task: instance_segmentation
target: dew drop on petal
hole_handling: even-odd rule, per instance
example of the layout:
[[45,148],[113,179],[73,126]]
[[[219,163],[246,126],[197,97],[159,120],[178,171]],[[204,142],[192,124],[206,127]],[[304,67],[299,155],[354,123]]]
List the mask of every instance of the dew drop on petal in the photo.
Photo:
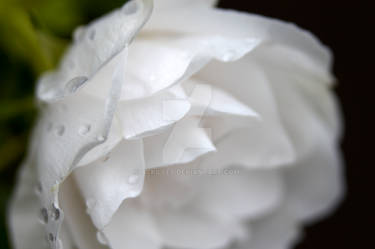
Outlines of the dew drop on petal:
[[97,138],[98,141],[101,142],[105,140],[105,137],[102,135],[98,135]]
[[90,213],[90,211],[95,208],[96,204],[97,203],[95,199],[91,198],[89,198],[88,200],[87,198],[86,205],[87,209],[86,211],[89,215]]
[[122,9],[122,12],[126,15],[130,15],[135,14],[138,10],[138,3],[136,1],[132,0],[133,1],[130,1],[126,4],[125,5]]
[[48,241],[50,242],[54,242],[55,240],[55,236],[51,233],[49,233],[48,236]]
[[222,58],[223,61],[228,61],[232,59],[234,57],[235,53],[233,51],[229,51],[225,53]]
[[58,125],[55,130],[56,134],[56,135],[61,136],[65,133],[65,126],[63,125]]
[[52,204],[52,217],[54,220],[58,220],[59,219],[61,214],[60,209],[55,206],[55,204]]
[[43,224],[47,224],[48,222],[48,212],[46,208],[42,208],[40,211],[40,217],[41,221]]
[[73,78],[66,84],[65,89],[67,92],[72,93],[76,92],[88,79],[86,76],[78,76]]
[[108,245],[109,243],[108,244],[108,240],[107,238],[103,232],[99,231],[98,233],[97,231],[97,239],[100,243],[104,245]]
[[135,174],[131,175],[128,177],[128,183],[132,185],[136,184],[139,180],[140,176],[139,178],[139,175]]
[[81,135],[85,135],[89,133],[91,129],[91,126],[89,125],[84,125],[80,127],[78,133]]

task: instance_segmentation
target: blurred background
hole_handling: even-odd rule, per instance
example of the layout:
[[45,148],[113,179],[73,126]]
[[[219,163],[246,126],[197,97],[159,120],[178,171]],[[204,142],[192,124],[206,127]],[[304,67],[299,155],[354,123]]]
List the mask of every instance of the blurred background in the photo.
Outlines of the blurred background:
[[[339,85],[336,90],[343,107],[346,126],[345,138],[342,145],[347,166],[346,175],[348,186],[347,198],[336,213],[331,217],[306,229],[306,238],[297,249],[368,248],[374,242],[371,228],[374,223],[374,210],[370,203],[374,200],[371,183],[373,169],[371,136],[374,132],[369,127],[375,127],[371,118],[374,114],[371,109],[375,105],[370,101],[372,73],[370,67],[374,65],[370,55],[373,51],[372,47],[375,43],[370,39],[372,26],[370,1],[359,1],[347,3],[343,1],[303,1],[291,0],[277,1],[267,0],[257,1],[221,0],[220,6],[269,16],[293,22],[317,35],[325,44],[332,48],[335,58],[334,72],[338,79]],[[54,68],[71,39],[72,30],[79,25],[84,24],[123,4],[124,0],[0,0],[0,249],[10,249],[6,225],[6,207],[14,185],[15,174],[24,156],[30,131],[37,114],[33,98],[35,83],[38,76],[45,71]]]

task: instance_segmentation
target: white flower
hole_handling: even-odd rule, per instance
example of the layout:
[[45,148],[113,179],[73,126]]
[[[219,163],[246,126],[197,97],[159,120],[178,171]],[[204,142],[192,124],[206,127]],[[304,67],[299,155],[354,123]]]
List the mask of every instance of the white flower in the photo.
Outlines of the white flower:
[[41,108],[41,113],[10,209],[9,221],[15,249],[73,248],[86,249],[106,248],[129,249],[189,248],[194,249],[233,248],[273,249],[290,248],[298,237],[302,225],[315,220],[329,212],[342,195],[341,163],[337,145],[341,130],[336,101],[331,92],[333,78],[330,72],[331,52],[309,33],[287,23],[259,16],[213,8],[214,1],[194,0],[187,1],[157,0],[150,20],[152,0],[132,0],[121,9],[75,31],[74,42],[64,57],[58,70],[45,75],[39,81],[37,95]]

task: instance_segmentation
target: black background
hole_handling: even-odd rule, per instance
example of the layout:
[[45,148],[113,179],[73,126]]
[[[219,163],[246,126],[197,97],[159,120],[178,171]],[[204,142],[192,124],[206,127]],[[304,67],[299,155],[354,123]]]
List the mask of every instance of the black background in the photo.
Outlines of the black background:
[[231,8],[277,18],[295,23],[299,26],[313,32],[321,41],[332,49],[335,57],[334,72],[339,82],[336,90],[342,105],[345,121],[345,135],[342,145],[346,162],[347,197],[334,215],[315,225],[307,228],[303,242],[296,248],[301,249],[320,249],[375,248],[375,230],[374,209],[370,201],[374,202],[374,187],[372,183],[375,179],[373,158],[375,154],[374,149],[373,128],[375,128],[373,120],[375,91],[373,91],[374,77],[374,49],[375,43],[371,38],[375,30],[373,16],[374,12],[370,5],[370,1],[300,1],[296,0],[278,1],[265,0],[249,1],[221,0],[220,7]]

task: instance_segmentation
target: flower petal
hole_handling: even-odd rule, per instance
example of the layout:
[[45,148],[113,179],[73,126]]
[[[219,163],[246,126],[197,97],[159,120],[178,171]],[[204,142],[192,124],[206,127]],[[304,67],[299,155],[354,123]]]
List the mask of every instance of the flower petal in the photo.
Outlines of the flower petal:
[[170,11],[163,14],[165,15],[156,15],[152,17],[142,31],[143,33],[152,32],[171,32],[182,33],[180,32],[195,34],[215,35],[230,38],[249,38],[256,39],[262,43],[280,44],[283,46],[292,48],[305,55],[306,58],[311,61],[311,65],[318,70],[329,68],[331,61],[331,52],[325,47],[309,32],[301,29],[292,24],[277,20],[247,13],[230,10],[212,9],[200,7],[195,8],[185,8],[178,11]]
[[[61,101],[48,105],[43,112],[35,134],[38,138],[36,162],[38,166],[38,177],[44,190],[41,196],[42,205],[50,213],[54,213],[56,208],[61,214],[58,219],[51,219],[46,226],[46,230],[56,239],[51,240],[51,247],[57,248],[58,232],[63,216],[58,203],[58,193],[59,185],[77,166],[77,164],[88,151],[97,145],[104,142],[108,136],[109,130],[112,122],[114,105],[109,104],[113,101],[116,102],[116,98],[111,98],[111,101],[107,102],[82,94],[70,96]],[[90,125],[90,132],[86,132],[82,133],[82,128],[86,128]]]
[[100,160],[90,165],[77,169],[74,173],[74,177],[83,196],[86,201],[87,211],[90,215],[96,227],[101,231],[111,220],[113,215],[118,209],[123,201],[128,198],[137,196],[141,191],[143,187],[144,171],[143,145],[141,140],[134,140],[130,141],[124,141],[119,144],[104,161]]
[[251,239],[240,241],[233,247],[230,249],[249,249],[247,248],[256,249],[287,249],[292,248],[300,238],[301,236],[298,223],[294,217],[288,213],[288,211],[284,208],[280,208],[278,211],[271,215],[265,217],[256,221],[249,222],[249,226],[251,226],[252,235]]
[[[11,231],[13,245],[15,249],[24,249],[28,248],[33,249],[48,249],[49,247],[42,222],[44,222],[48,219],[46,211],[42,210],[38,197],[40,186],[38,186],[35,164],[30,161],[24,164],[21,169],[18,180],[18,185],[11,203],[9,211],[9,223]],[[73,249],[72,239],[66,230],[65,224],[63,224],[60,237],[62,245],[66,249]]]
[[210,214],[188,208],[184,209],[161,209],[154,212],[154,219],[163,241],[166,246],[174,248],[187,248],[206,249],[221,248],[227,245],[235,239],[246,237],[246,232],[240,224],[234,222],[217,219],[212,217]]
[[[182,86],[185,90],[187,96],[189,96],[189,102],[193,105],[194,113],[198,112],[201,113],[205,116],[210,115],[220,115],[224,114],[233,115],[254,117],[258,117],[258,114],[248,106],[238,100],[227,92],[214,85],[211,85],[203,82],[196,79],[191,78],[183,82]],[[209,94],[205,94],[202,90],[205,88],[209,88]]]
[[[317,147],[320,147],[322,143],[322,138],[328,138],[333,141],[337,139],[339,131],[338,124],[338,112],[329,89],[326,85],[315,84],[311,80],[306,82],[302,79],[283,71],[276,68],[269,70],[264,66],[265,70],[274,90],[278,107],[283,124],[294,146],[298,158],[303,158]],[[314,91],[312,97],[310,92],[305,90],[303,85],[311,84],[310,89]],[[325,110],[322,114],[320,110]],[[317,102],[321,102],[319,105]]]
[[74,242],[75,248],[84,249],[103,249],[108,248],[100,244],[96,236],[96,230],[90,218],[86,212],[85,205],[82,197],[79,192],[79,190],[73,177],[69,176],[64,182],[60,188],[59,197],[61,206],[64,211],[65,215],[64,222],[69,230],[71,235]]
[[152,0],[132,0],[125,4],[121,10],[114,11],[108,15],[101,18],[90,24],[86,28],[81,27],[76,30],[75,35],[75,41],[69,49],[63,59],[58,71],[47,74],[42,77],[38,84],[37,95],[39,99],[47,102],[56,101],[74,93],[87,83],[95,76],[97,72],[108,64],[112,58],[119,54],[131,41],[151,15],[152,7]]
[[152,135],[159,132],[184,117],[190,108],[190,104],[187,99],[182,98],[173,92],[173,89],[172,89],[141,100],[125,101],[120,103],[118,110],[118,115],[120,118],[122,125],[123,135],[125,139],[132,139]]
[[334,144],[326,138],[321,138],[321,145],[314,150],[304,159],[296,163],[293,168],[286,170],[285,177],[287,195],[286,200],[287,206],[291,214],[295,215],[297,218],[302,219],[307,222],[313,221],[326,215],[333,210],[333,209],[343,197],[344,190],[343,177],[343,173],[341,169],[342,164],[340,160],[340,154]]
[[178,11],[178,9],[191,7],[195,5],[206,7],[211,7],[217,4],[218,0],[178,0],[180,1],[172,0],[155,0],[154,2],[155,8],[155,13],[158,14],[163,12],[164,11]]
[[[95,147],[84,155],[77,165],[78,167],[87,165],[94,162],[95,161],[106,156],[107,155],[121,142],[122,138],[122,131],[120,122],[116,116],[115,116],[113,120],[112,125],[107,138],[106,141],[99,145]],[[81,127],[79,132],[81,136],[85,134],[86,132],[90,132],[91,128],[87,125]]]
[[237,168],[233,167],[222,170],[217,170],[214,165],[204,165],[203,168],[210,170],[212,175],[204,175],[197,178],[194,185],[198,185],[197,197],[193,201],[195,205],[208,211],[220,217],[227,217],[230,219],[258,218],[269,213],[279,206],[283,198],[283,182],[279,171],[273,170],[249,170],[241,168]]
[[162,248],[161,239],[151,217],[150,213],[137,206],[137,204],[131,199],[125,201],[118,211],[116,213],[110,224],[106,227],[103,233],[107,239],[111,249],[158,249]]
[[[229,63],[212,62],[195,76],[198,78],[231,93],[235,98],[249,106],[261,117],[261,120],[251,119],[246,120],[247,126],[241,130],[237,130],[220,140],[216,145],[218,152],[210,160],[212,165],[222,165],[219,167],[224,167],[230,165],[239,165],[253,167],[274,166],[285,165],[295,160],[295,152],[291,142],[280,119],[274,95],[268,79],[260,67],[256,63],[251,60],[251,54],[238,61]],[[236,145],[235,149],[232,144]]]
[[[207,35],[193,36],[157,35],[151,39],[142,36],[129,48],[129,66],[127,69],[127,79],[123,89],[122,100],[126,100],[147,97],[173,85],[178,82],[189,77],[199,70],[211,60],[215,59],[223,61],[230,61],[237,60],[257,46],[259,42],[255,39],[238,38],[228,38],[220,36],[205,36]],[[96,90],[96,94],[93,90],[91,94],[101,95],[100,91]]]

